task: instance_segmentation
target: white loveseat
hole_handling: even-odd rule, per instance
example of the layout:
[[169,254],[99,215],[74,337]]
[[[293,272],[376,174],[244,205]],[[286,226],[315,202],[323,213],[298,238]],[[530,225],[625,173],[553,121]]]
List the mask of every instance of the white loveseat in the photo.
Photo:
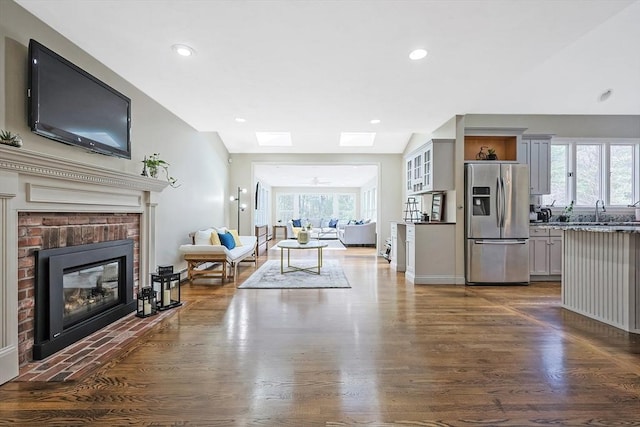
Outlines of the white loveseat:
[[[191,282],[197,277],[214,277],[221,278],[223,282],[228,277],[233,278],[236,282],[238,264],[243,261],[252,261],[257,268],[257,238],[254,236],[238,236],[242,245],[229,249],[223,245],[215,245],[211,244],[211,234],[220,232],[223,233],[227,231],[225,227],[211,228],[190,233],[192,244],[181,245],[179,249],[188,265],[188,278]],[[207,263],[213,263],[213,268],[202,268]],[[219,270],[217,266],[221,267]]]
[[358,225],[346,225],[339,230],[339,239],[345,246],[354,245],[376,245],[376,222],[369,222],[369,223]]
[[[338,239],[338,225],[335,227],[329,227],[329,220],[317,219],[305,219],[301,220],[302,227],[308,224],[312,225],[310,238],[314,239]],[[287,237],[297,239],[297,234],[301,227],[294,227],[292,219],[287,222]]]

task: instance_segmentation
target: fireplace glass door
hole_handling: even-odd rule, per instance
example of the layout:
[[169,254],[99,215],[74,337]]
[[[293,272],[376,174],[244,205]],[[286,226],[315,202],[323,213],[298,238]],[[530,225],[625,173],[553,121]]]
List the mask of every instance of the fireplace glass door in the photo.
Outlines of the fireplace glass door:
[[40,360],[60,350],[134,311],[136,302],[133,297],[134,279],[134,241],[129,239],[124,239],[74,246],[46,249],[35,251],[36,272],[35,319],[33,354],[34,360]]

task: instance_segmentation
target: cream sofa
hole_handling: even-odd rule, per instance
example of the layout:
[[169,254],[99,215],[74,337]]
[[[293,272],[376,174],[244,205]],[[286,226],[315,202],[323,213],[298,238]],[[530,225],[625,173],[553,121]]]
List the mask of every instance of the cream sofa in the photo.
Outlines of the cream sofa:
[[[300,223],[304,226],[308,224],[312,225],[310,238],[315,239],[338,239],[338,226],[334,227],[328,227],[329,220],[315,219],[303,219]],[[302,228],[298,227],[294,227],[291,219],[287,223],[287,236],[291,239],[296,239],[298,231]]]
[[358,225],[345,225],[344,228],[339,229],[339,239],[345,246],[352,245],[376,245],[376,222],[369,222],[369,223]]
[[[242,245],[229,249],[223,245],[211,245],[211,233],[226,232],[226,227],[220,227],[218,228],[211,228],[190,233],[192,243],[181,245],[179,249],[188,265],[188,279],[191,281],[198,277],[214,277],[221,278],[223,282],[228,277],[233,278],[235,283],[237,276],[238,264],[243,261],[252,261],[257,268],[257,240],[256,236],[238,236]],[[202,268],[208,263],[213,264],[212,268]]]

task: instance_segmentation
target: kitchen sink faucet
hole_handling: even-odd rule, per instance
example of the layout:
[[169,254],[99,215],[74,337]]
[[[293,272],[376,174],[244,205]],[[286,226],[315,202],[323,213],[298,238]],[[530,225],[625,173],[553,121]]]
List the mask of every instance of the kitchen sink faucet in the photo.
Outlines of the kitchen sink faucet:
[[595,222],[599,222],[599,218],[600,219],[598,207],[601,202],[602,208],[602,212],[606,212],[606,207],[605,209],[604,201],[600,199],[599,198],[596,202],[595,207]]

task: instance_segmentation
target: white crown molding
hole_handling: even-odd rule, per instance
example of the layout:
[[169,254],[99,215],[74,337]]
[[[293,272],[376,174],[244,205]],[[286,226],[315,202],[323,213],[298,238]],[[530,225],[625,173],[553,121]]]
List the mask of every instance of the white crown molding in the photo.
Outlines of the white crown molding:
[[78,162],[20,148],[0,145],[0,170],[4,170],[29,175],[38,176],[111,187],[145,191],[159,192],[168,186],[168,182],[161,180],[109,169],[98,166],[82,164]]
[[502,127],[465,127],[465,136],[519,136],[523,134],[528,128]]

